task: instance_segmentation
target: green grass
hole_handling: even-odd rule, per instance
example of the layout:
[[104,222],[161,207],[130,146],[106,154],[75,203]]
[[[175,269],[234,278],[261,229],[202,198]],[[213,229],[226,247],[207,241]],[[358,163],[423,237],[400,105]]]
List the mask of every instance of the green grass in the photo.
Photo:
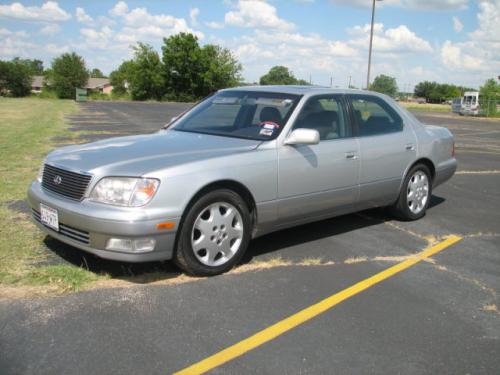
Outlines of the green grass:
[[78,290],[86,283],[100,277],[81,268],[72,265],[34,266],[47,258],[47,252],[43,248],[43,235],[31,221],[29,215],[12,209],[10,204],[26,199],[26,192],[31,182],[35,179],[44,157],[54,146],[52,138],[58,136],[74,138],[78,135],[67,130],[67,126],[64,121],[64,116],[78,110],[74,101],[31,98],[16,99],[12,98],[0,98],[0,236],[0,295],[2,286],[47,286],[56,291]]
[[409,110],[419,111],[432,112],[446,112],[451,113],[451,106],[447,104],[434,104],[428,103],[422,104],[406,102],[400,102],[400,106],[401,105]]

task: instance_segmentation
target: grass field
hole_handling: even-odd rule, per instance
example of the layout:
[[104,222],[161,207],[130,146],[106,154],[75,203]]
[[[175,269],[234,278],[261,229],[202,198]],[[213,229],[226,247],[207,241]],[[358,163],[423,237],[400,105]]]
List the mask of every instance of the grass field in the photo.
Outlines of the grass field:
[[0,297],[3,289],[14,287],[35,287],[40,286],[55,293],[79,289],[86,283],[99,278],[95,274],[71,265],[41,265],[48,256],[43,244],[43,236],[31,222],[27,213],[15,208],[25,206],[26,192],[31,181],[35,179],[44,157],[54,146],[53,138],[59,136],[74,137],[78,135],[67,130],[64,120],[65,115],[75,112],[77,108],[74,102],[62,100],[45,100],[33,98],[18,99],[0,98],[0,177],[2,182],[0,186]]
[[435,112],[446,112],[451,113],[451,106],[447,104],[434,104],[428,103],[422,104],[407,102],[400,102],[399,104],[406,108],[410,110],[418,111]]

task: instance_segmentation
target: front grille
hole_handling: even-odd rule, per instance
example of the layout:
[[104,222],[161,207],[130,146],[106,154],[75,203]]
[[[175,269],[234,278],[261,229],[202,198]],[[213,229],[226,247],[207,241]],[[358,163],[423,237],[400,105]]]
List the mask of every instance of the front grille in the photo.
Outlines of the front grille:
[[81,200],[83,197],[92,177],[93,176],[73,172],[62,169],[46,164],[45,164],[43,173],[42,184],[43,188],[74,200]]
[[[89,232],[83,231],[70,226],[59,223],[59,232],[56,232],[62,235],[89,246],[90,242],[90,237]],[[32,210],[33,216],[36,221],[43,225],[41,221],[41,217],[39,212],[33,209]],[[47,229],[53,230],[52,228],[45,226]]]

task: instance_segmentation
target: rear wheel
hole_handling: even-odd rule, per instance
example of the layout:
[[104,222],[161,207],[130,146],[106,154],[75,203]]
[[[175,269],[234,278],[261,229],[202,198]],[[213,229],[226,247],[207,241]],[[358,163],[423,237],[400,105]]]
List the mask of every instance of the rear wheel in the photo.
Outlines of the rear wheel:
[[233,191],[224,189],[210,192],[203,196],[190,207],[182,225],[178,242],[175,260],[178,266],[191,275],[205,276],[215,275],[226,272],[232,268],[241,258],[246,250],[250,239],[251,223],[248,207],[240,196]]
[[423,164],[416,164],[409,172],[405,178],[400,195],[398,199],[392,208],[393,213],[399,218],[405,220],[416,220],[424,216],[427,208],[430,202],[432,191],[432,186],[431,175],[428,167]]

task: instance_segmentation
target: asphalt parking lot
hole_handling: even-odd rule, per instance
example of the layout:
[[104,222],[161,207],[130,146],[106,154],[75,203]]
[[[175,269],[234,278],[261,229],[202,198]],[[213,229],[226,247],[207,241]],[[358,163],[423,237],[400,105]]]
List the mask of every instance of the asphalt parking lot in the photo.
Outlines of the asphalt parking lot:
[[[447,127],[455,134],[459,169],[452,180],[436,189],[427,216],[416,222],[399,222],[380,209],[322,221],[268,235],[253,241],[242,265],[231,273],[217,277],[196,279],[183,276],[169,262],[134,265],[100,260],[50,239],[45,241],[53,262],[70,262],[97,272],[108,272],[118,280],[127,279],[126,286],[101,288],[54,298],[7,301],[0,302],[0,373],[25,374],[133,373],[166,374],[185,369],[208,358],[201,368],[222,374],[497,374],[500,368],[500,159],[500,121],[481,120],[436,113],[415,113],[423,122]],[[83,142],[114,136],[150,132],[156,130],[186,108],[185,104],[88,102],[80,105],[81,112],[67,119],[74,131],[86,131],[79,139]],[[425,249],[435,249],[452,234],[459,240],[399,272],[388,272],[384,280],[373,280],[372,276],[403,264]],[[312,312],[294,325],[285,319],[331,296],[336,303],[320,313]],[[345,292],[360,282],[365,281],[354,294]]]

